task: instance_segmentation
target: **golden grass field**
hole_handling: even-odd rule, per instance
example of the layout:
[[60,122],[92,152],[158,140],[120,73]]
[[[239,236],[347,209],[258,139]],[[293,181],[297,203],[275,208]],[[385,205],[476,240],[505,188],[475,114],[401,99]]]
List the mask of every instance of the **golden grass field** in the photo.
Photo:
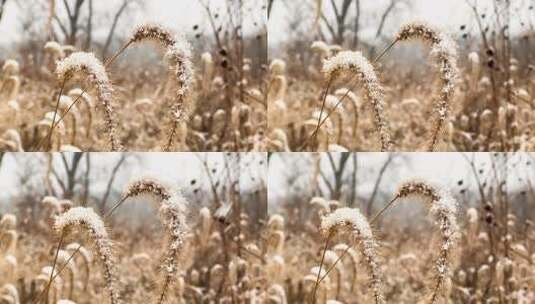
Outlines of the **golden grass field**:
[[[57,179],[45,173],[62,169],[61,159],[65,157],[68,163],[77,158],[76,154],[23,156],[15,153],[6,155],[7,161],[25,160],[32,165],[20,162],[7,179],[20,180],[19,189],[7,204],[2,206],[0,230],[0,303],[141,303],[145,301],[164,303],[200,303],[220,301],[224,303],[249,302],[257,298],[255,287],[262,284],[260,274],[264,249],[251,247],[261,236],[267,213],[265,179],[266,156],[262,153],[217,155],[211,154],[189,155],[189,161],[196,163],[189,173],[190,179],[178,183],[174,177],[154,175],[155,168],[146,176],[130,177],[130,182],[124,182],[120,174],[137,165],[148,170],[138,159],[156,161],[159,154],[129,155],[129,165],[120,169],[119,174],[110,168],[100,171],[98,165],[92,165],[87,184],[81,181],[88,169],[81,165],[74,174],[74,192],[64,192],[57,182],[69,184],[67,176]],[[168,162],[162,166],[180,165],[181,158],[168,155]],[[108,188],[98,188],[98,177],[111,180]],[[105,159],[110,156],[87,153],[94,158]],[[24,170],[35,170],[29,177],[24,174]],[[46,167],[50,156],[52,167]],[[52,188],[40,187],[48,183]]]
[[[263,76],[267,59],[267,37],[261,7],[253,1],[241,1],[237,4],[225,1],[195,1],[200,20],[192,19],[190,26],[178,30],[167,25],[133,19],[132,24],[113,36],[115,25],[99,25],[105,31],[110,31],[109,41],[95,41],[89,45],[83,41],[91,38],[91,31],[80,29],[82,20],[86,16],[86,1],[77,1],[82,4],[72,16],[81,20],[63,19],[61,12],[65,4],[42,0],[39,4],[51,11],[41,19],[30,19],[37,32],[21,42],[6,47],[0,58],[0,114],[4,118],[0,124],[1,150],[8,151],[265,151],[263,138],[267,127],[266,120],[265,83]],[[66,33],[65,41],[59,38],[61,29],[69,24],[78,31]],[[18,2],[21,22],[25,20],[24,9],[31,10]],[[131,7],[136,7],[134,1],[124,1]],[[155,16],[147,16],[156,21]]]
[[535,31],[534,2],[522,0],[179,0],[62,0],[0,0],[0,257],[0,304],[187,304],[455,304],[535,304],[535,153],[535,77],[532,50]]
[[[357,187],[351,186],[354,170],[351,163],[352,156],[334,153],[315,156],[308,154],[283,153],[273,156],[271,161],[278,169],[270,170],[269,198],[269,212],[268,231],[274,246],[269,258],[276,267],[269,278],[280,286],[282,296],[271,303],[313,303],[315,289],[315,303],[532,303],[535,299],[534,254],[534,214],[530,209],[533,203],[532,177],[531,170],[533,158],[531,154],[468,156],[466,163],[459,155],[462,169],[452,172],[452,176],[437,175],[434,179],[413,177],[408,172],[420,174],[426,170],[424,165],[410,166],[408,170],[403,169],[407,157],[416,162],[425,161],[424,153],[399,155],[394,154],[395,159],[383,173],[380,163],[390,158],[373,153],[358,153]],[[449,154],[433,158],[448,162],[453,156]]]
[[[459,9],[468,16],[449,26],[438,25],[424,17],[410,17],[412,7],[405,1],[390,1],[397,6],[367,11],[361,7],[361,22],[355,24],[353,17],[354,1],[316,1],[318,5],[310,4],[286,3],[285,9],[274,10],[270,22],[286,21],[295,34],[289,34],[270,44],[272,50],[268,104],[268,119],[270,150],[282,151],[533,151],[533,77],[531,61],[532,22],[527,4],[516,1],[461,1]],[[377,30],[377,34],[360,39],[353,28],[359,26],[364,30]],[[386,32],[383,27],[385,19],[392,32]],[[280,32],[280,25],[270,24]]]
[[[293,172],[279,163],[270,169],[269,179],[280,173],[287,178],[274,183],[265,176],[252,171],[236,183],[237,162],[242,171],[262,167],[265,156],[239,156],[225,155],[225,165],[216,165],[210,160],[207,174],[201,161],[198,167],[199,176],[178,187],[158,177],[133,177],[129,183],[115,182],[121,191],[110,196],[105,205],[101,205],[95,191],[86,204],[83,200],[83,187],[77,188],[71,199],[61,199],[28,182],[21,184],[23,191],[14,196],[1,222],[1,303],[73,303],[96,303],[142,303],[146,301],[162,303],[532,303],[535,298],[533,197],[531,165],[532,154],[479,156],[465,163],[466,175],[453,176],[455,187],[448,187],[438,182],[399,176],[400,184],[391,185],[391,172],[382,178],[374,173],[369,181],[358,182],[378,185],[376,194],[360,193],[352,199],[347,176],[353,174],[350,167],[342,177],[328,173],[327,167],[316,162],[327,162],[328,156],[299,155],[271,155],[270,163],[282,157],[299,164]],[[342,178],[341,192],[331,191],[327,184]],[[376,165],[360,162],[358,172],[366,172]],[[282,195],[278,203],[266,200],[274,191]],[[331,154],[336,163],[349,156],[342,154]],[[297,157],[310,160],[311,166],[305,166]],[[367,207],[370,196],[375,203]],[[396,161],[392,170],[403,164]],[[372,156],[368,156],[368,162],[376,162]],[[301,183],[291,177],[299,176]],[[255,187],[244,187],[251,182]],[[413,156],[416,161],[425,159]]]

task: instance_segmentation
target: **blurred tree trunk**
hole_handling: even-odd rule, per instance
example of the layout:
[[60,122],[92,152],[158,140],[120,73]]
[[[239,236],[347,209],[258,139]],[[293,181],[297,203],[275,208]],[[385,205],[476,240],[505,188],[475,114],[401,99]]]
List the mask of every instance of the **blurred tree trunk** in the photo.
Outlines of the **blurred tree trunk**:
[[[344,0],[342,6],[340,13],[337,13],[337,23],[338,27],[337,40],[336,38],[337,44],[343,45],[341,44],[343,44],[345,40],[345,36],[344,35],[347,28],[346,27],[346,18],[348,15],[350,6],[352,2],[352,0]],[[334,0],[330,0],[335,8]],[[335,9],[335,12],[337,12],[337,9]]]
[[88,200],[90,193],[90,183],[89,179],[91,167],[91,153],[87,153],[86,156],[86,169],[84,179],[84,190],[83,197],[81,203],[82,206],[87,206]]
[[106,58],[107,54],[113,38],[119,19],[126,9],[130,1],[126,0],[124,0],[121,6],[114,16],[112,25],[109,32],[108,33],[105,44],[102,50],[102,58]]
[[5,157],[5,152],[0,152],[0,170],[1,168],[3,163],[4,155]]
[[384,27],[385,24],[388,17],[393,10],[395,6],[396,2],[396,0],[391,0],[390,4],[389,5],[385,10],[382,15],[381,18],[375,37],[378,38],[382,34]]
[[340,156],[338,162],[338,166],[337,166],[333,157],[331,153],[326,153],[333,173],[333,183],[330,183],[323,173],[320,173],[322,177],[330,191],[330,199],[339,201],[342,197],[342,193],[343,179],[344,172],[351,153],[343,153],[335,154]]
[[8,0],[0,0],[0,23],[1,21],[3,16],[5,5],[7,1]]
[[357,188],[357,183],[358,163],[358,155],[355,151],[352,155],[353,172],[351,182],[350,198],[348,204],[349,207],[353,207],[355,204],[355,200],[357,195],[356,186]]
[[360,0],[355,0],[355,19],[354,30],[353,45],[353,49],[354,49],[358,48],[359,40],[358,34],[360,27],[360,12],[361,14],[360,5]]
[[389,154],[387,159],[383,165],[380,169],[379,173],[377,178],[371,195],[366,205],[366,214],[368,217],[372,215],[371,214],[373,208],[373,204],[376,196],[378,192],[379,186],[382,180],[384,174],[386,170],[391,163],[394,158],[391,154]]
[[63,0],[64,7],[67,12],[68,28],[62,21],[54,11],[53,19],[55,20],[64,36],[64,40],[66,44],[72,45],[76,45],[76,37],[78,33],[79,29],[79,24],[78,24],[81,14],[81,8],[85,0],[77,0],[73,8],[72,9],[67,0]]
[[[65,176],[60,176],[54,165],[53,160],[53,154],[49,154],[49,161],[48,159],[49,167],[49,178],[53,177],[59,185],[63,193],[62,198],[68,199],[72,199],[74,195],[74,189],[78,182],[77,174],[79,168],[79,164],[82,158],[85,153],[81,152],[77,153],[63,153],[59,154],[63,165],[63,169],[65,172]],[[49,188],[49,192],[56,193],[52,186],[52,183],[50,183]],[[71,160],[67,159],[67,155],[72,155]]]
[[[335,24],[331,23],[324,14],[320,12],[321,18],[328,30],[331,36],[331,40],[336,44],[343,45],[345,41],[345,33],[347,29],[346,20],[349,14],[349,10],[354,0],[343,0],[342,5],[340,8],[337,5],[335,0],[331,0],[330,3],[334,13],[335,17]],[[360,3],[356,3],[357,7]]]
[[118,162],[114,166],[109,179],[106,189],[105,193],[102,198],[99,204],[99,211],[102,216],[105,212],[106,204],[110,194],[111,194],[111,189],[113,185],[113,183],[119,170],[124,163],[127,157],[127,154],[121,154],[121,156]]
[[351,154],[349,153],[341,153],[337,170],[335,172],[335,184],[333,196],[333,199],[339,201],[342,197],[343,176],[346,168],[347,163]]
[[267,14],[268,18],[269,18],[273,5],[274,0],[268,0]]
[[86,35],[86,39],[84,49],[87,50],[90,48],[92,41],[93,21],[93,0],[89,0],[88,3],[88,14],[87,27],[86,31],[87,31]]
[[[390,0],[390,3],[385,10],[382,15],[377,29],[375,37],[376,39],[380,38],[383,32],[386,21],[388,17],[392,12],[398,0]],[[376,49],[375,44],[371,49],[370,51],[371,57],[375,56]]]
[[66,9],[68,13],[70,32],[67,39],[67,43],[71,45],[75,45],[76,43],[76,38],[79,28],[79,26],[78,21],[79,21],[81,8],[85,0],[76,0],[75,7],[74,5],[74,10],[71,10],[67,1],[68,0],[63,0]]
[[65,199],[71,199],[74,194],[74,189],[77,183],[77,173],[79,166],[81,160],[84,154],[85,153],[74,153],[72,158],[70,166],[67,159],[65,156],[66,154],[62,153],[61,155],[65,170],[67,174],[67,182],[64,194]]

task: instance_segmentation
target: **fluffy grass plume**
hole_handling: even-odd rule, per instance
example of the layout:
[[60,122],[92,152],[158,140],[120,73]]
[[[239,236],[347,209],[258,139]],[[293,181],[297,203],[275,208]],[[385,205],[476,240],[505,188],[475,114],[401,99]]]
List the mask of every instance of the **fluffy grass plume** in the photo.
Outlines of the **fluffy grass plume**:
[[111,304],[120,303],[119,294],[114,285],[116,280],[115,263],[112,247],[112,243],[108,235],[108,233],[102,220],[91,208],[76,207],[56,217],[54,225],[55,231],[59,234],[63,234],[73,230],[84,231],[95,245],[95,254],[99,259],[104,271],[104,278],[109,295]]
[[187,231],[185,215],[185,208],[188,204],[186,199],[156,179],[145,178],[133,182],[126,188],[123,197],[123,201],[132,198],[141,196],[154,202],[159,205],[159,217],[169,237],[167,248],[163,263],[161,267],[165,277],[157,303],[163,303],[165,299],[171,283],[177,274],[179,265],[179,259],[184,242],[184,238]]
[[323,72],[326,78],[333,81],[344,72],[356,74],[358,78],[363,84],[367,100],[372,104],[374,112],[375,126],[380,138],[381,146],[381,151],[387,151],[391,149],[391,139],[390,130],[388,124],[388,120],[385,116],[384,105],[384,96],[383,89],[372,65],[360,52],[343,51],[325,61],[323,65]]
[[436,66],[439,72],[441,83],[440,92],[435,105],[435,111],[437,116],[435,124],[432,130],[430,141],[428,145],[428,151],[434,151],[439,139],[439,135],[445,124],[448,118],[450,105],[455,89],[455,82],[458,77],[457,60],[457,51],[455,43],[450,37],[437,28],[424,22],[413,22],[403,25],[400,29],[396,37],[396,41],[406,41],[416,39],[420,40],[431,45],[431,54],[435,61]]
[[[171,120],[165,151],[169,151],[172,147],[177,132],[179,124],[187,120],[189,115],[186,106],[192,106],[187,104],[187,98],[194,78],[193,65],[191,59],[191,46],[185,37],[176,34],[160,25],[154,24],[143,24],[136,29],[133,34],[127,45],[147,41],[153,41],[161,45],[166,51],[165,56],[168,66],[169,71],[174,77],[171,78],[175,84],[174,93],[172,97]],[[185,134],[180,135],[185,137]]]
[[116,131],[115,112],[112,105],[113,97],[113,88],[108,76],[105,68],[101,61],[95,57],[92,53],[78,52],[72,54],[57,64],[56,74],[61,83],[72,77],[77,73],[88,75],[91,83],[96,87],[98,99],[104,108],[105,116],[105,121],[109,136],[109,140],[112,151],[117,151],[122,149],[121,144],[117,136]]
[[375,303],[385,303],[384,297],[381,288],[381,270],[378,261],[376,249],[377,244],[374,238],[373,233],[368,221],[358,209],[346,208],[340,208],[323,217],[321,221],[321,231],[323,235],[330,235],[340,233],[349,233],[355,243],[359,243],[362,255],[364,256],[370,275],[370,283],[372,291],[374,295]]
[[425,182],[417,181],[412,181],[401,185],[397,193],[397,197],[403,199],[407,198],[426,199],[430,201],[430,211],[435,220],[435,224],[439,227],[442,237],[439,252],[439,256],[435,264],[436,270],[436,277],[430,297],[430,303],[437,303],[440,289],[442,288],[451,271],[450,266],[450,260],[451,252],[455,245],[455,242],[458,236],[458,229],[456,217],[457,209],[457,203],[448,191],[442,189],[438,189]]

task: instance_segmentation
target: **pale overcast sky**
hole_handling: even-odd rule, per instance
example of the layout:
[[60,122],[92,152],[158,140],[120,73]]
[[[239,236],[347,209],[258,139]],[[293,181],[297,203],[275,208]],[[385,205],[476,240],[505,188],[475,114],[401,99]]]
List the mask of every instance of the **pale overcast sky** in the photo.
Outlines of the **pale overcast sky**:
[[[134,14],[127,20],[123,18],[118,26],[122,28],[146,22],[157,22],[176,30],[188,33],[192,33],[192,27],[197,24],[204,25],[208,25],[208,20],[204,8],[200,5],[198,0],[142,0],[145,9],[136,9]],[[10,42],[18,39],[20,30],[20,22],[18,19],[20,15],[19,9],[13,0],[8,0],[4,18],[0,24],[0,43]],[[262,13],[261,6],[261,1],[255,0],[250,0],[245,2],[244,9],[245,16],[244,26],[245,30],[252,29],[253,22],[260,22],[265,18]],[[115,12],[123,1],[121,0],[99,0],[94,2],[94,6],[95,12],[99,12],[103,14],[107,14],[107,19],[111,20]],[[214,11],[220,8],[226,9],[226,0],[209,0],[210,4]],[[63,4],[57,0],[58,6],[57,13],[62,14]],[[44,11],[41,13],[45,14],[48,12]],[[222,11],[221,15],[225,15]]]
[[[413,20],[425,20],[442,27],[450,31],[457,31],[460,25],[474,21],[472,9],[467,5],[467,0],[406,0],[410,3],[410,7],[402,5],[396,18],[389,18],[385,26],[385,31],[390,32],[396,29],[403,23]],[[365,36],[374,35],[383,10],[390,2],[390,0],[376,0],[374,1],[361,1],[361,22],[370,25],[370,29],[361,28],[361,36]],[[288,11],[284,5],[274,6],[269,23],[269,37],[270,45],[283,41],[287,37],[288,23]],[[482,12],[489,8],[494,0],[469,0],[471,3],[475,1]],[[323,1],[323,11],[327,16],[332,12],[330,1]],[[515,7],[512,9],[517,11],[517,6],[527,7],[529,1],[525,0],[513,1]],[[519,21],[519,15],[515,13],[513,20]],[[518,27],[518,24],[513,24],[512,28]],[[373,18],[374,23],[370,23],[370,18]],[[292,1],[290,0],[280,0],[283,1]]]
[[[128,163],[123,166],[118,173],[115,182],[116,188],[122,190],[126,184],[134,179],[145,177],[155,177],[180,189],[191,190],[190,180],[204,178],[203,182],[198,180],[196,184],[208,181],[204,169],[198,157],[207,158],[211,169],[216,168],[218,172],[223,172],[224,165],[223,158],[224,153],[129,153],[131,157]],[[34,181],[42,186],[43,180],[42,176],[46,171],[42,161],[46,155],[42,153],[10,153],[6,155],[0,171],[0,186],[3,190],[0,194],[0,211],[6,208],[10,209],[14,206],[9,206],[10,198],[20,192],[18,181],[19,176],[25,168],[32,168],[36,171],[34,175]],[[267,153],[241,153],[242,167],[240,177],[240,188],[245,191],[252,190],[259,186],[261,182],[267,180]],[[91,185],[92,193],[98,193],[103,192],[108,181],[110,172],[120,156],[120,153],[91,153],[91,160],[93,168],[90,175],[93,180]],[[57,164],[59,174],[63,174],[63,165]],[[56,155],[55,161],[60,162],[59,156]],[[82,161],[83,166],[86,161]]]
[[[400,183],[413,179],[423,179],[438,185],[452,189],[458,188],[456,183],[461,179],[468,181],[473,181],[473,175],[467,162],[461,153],[399,153],[407,161],[397,158],[398,165],[392,166],[385,173],[381,189],[389,188],[393,193]],[[270,161],[268,190],[268,212],[275,212],[289,191],[284,176],[288,175],[288,170],[296,170],[292,167],[288,168],[288,163],[283,161],[280,156],[274,155]],[[383,164],[387,157],[387,153],[358,153],[358,194],[366,197],[371,194],[374,185],[378,170]],[[518,185],[518,176],[524,176],[530,167],[524,166],[525,162],[531,158],[524,154],[510,155],[510,167],[514,163],[521,164],[513,166],[517,168],[509,171],[510,175],[508,180],[509,190]],[[486,170],[490,168],[490,153],[465,154],[470,157],[474,156],[476,163]],[[291,165],[300,164],[304,158],[310,158],[304,154],[294,153],[288,153],[282,156],[288,160]],[[328,159],[324,154],[322,161],[322,167],[327,176],[331,176],[331,172]],[[303,175],[303,183],[309,184],[309,178]],[[313,165],[303,171],[310,173],[313,169]],[[517,169],[516,174],[512,172]]]

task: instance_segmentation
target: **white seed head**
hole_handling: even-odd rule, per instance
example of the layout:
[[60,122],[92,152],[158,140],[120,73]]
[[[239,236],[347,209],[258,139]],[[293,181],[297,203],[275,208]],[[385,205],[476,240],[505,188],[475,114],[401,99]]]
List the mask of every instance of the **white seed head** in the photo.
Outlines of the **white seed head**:
[[2,72],[6,75],[15,75],[19,73],[20,69],[19,64],[16,60],[10,59],[9,59],[5,61],[3,66],[2,68]]
[[44,50],[47,52],[49,52],[58,58],[63,58],[64,56],[65,55],[62,47],[58,42],[54,41],[49,41],[45,43]]
[[95,244],[95,249],[104,270],[104,276],[111,302],[113,304],[119,303],[119,295],[115,287],[115,259],[113,255],[112,244],[109,238],[108,233],[102,220],[91,208],[75,207],[60,215],[55,218],[54,228],[58,233],[62,235],[72,229],[79,229],[87,233],[92,242]]
[[9,214],[9,213],[3,215],[0,221],[0,231],[5,230],[15,229],[16,227],[17,221],[17,217],[13,214]]
[[323,217],[321,221],[321,227],[320,229],[323,234],[328,236],[340,233],[349,233],[354,241],[360,245],[361,251],[365,258],[370,275],[370,283],[376,303],[384,303],[384,297],[381,290],[381,271],[378,263],[376,250],[377,244],[373,236],[372,230],[367,220],[362,213],[358,209],[344,208],[340,208]]
[[438,136],[448,118],[450,105],[455,89],[455,83],[458,78],[457,57],[458,59],[457,47],[453,39],[437,28],[425,22],[412,22],[402,26],[399,31],[396,37],[396,41],[405,41],[415,39],[419,39],[431,45],[431,56],[434,58],[436,66],[439,72],[441,82],[441,86],[434,110],[436,112],[437,118],[429,145],[429,150],[433,151],[438,140]]
[[57,63],[56,74],[61,83],[77,74],[81,74],[88,75],[91,82],[97,89],[98,95],[98,99],[104,108],[105,112],[105,121],[108,133],[112,151],[121,150],[122,148],[121,144],[117,137],[115,119],[115,112],[112,105],[113,95],[112,97],[113,88],[109,79],[104,65],[95,57],[93,53],[75,52]]
[[383,89],[379,81],[372,64],[363,56],[361,52],[343,51],[324,61],[323,67],[323,71],[325,78],[332,82],[343,73],[350,73],[357,76],[364,87],[367,100],[372,104],[374,112],[375,125],[381,141],[381,150],[384,151],[391,149],[391,142],[390,129],[384,108],[384,96]]
[[269,68],[270,68],[271,73],[273,76],[282,75],[285,73],[286,68],[286,64],[283,60],[279,59],[274,59],[271,63]]

